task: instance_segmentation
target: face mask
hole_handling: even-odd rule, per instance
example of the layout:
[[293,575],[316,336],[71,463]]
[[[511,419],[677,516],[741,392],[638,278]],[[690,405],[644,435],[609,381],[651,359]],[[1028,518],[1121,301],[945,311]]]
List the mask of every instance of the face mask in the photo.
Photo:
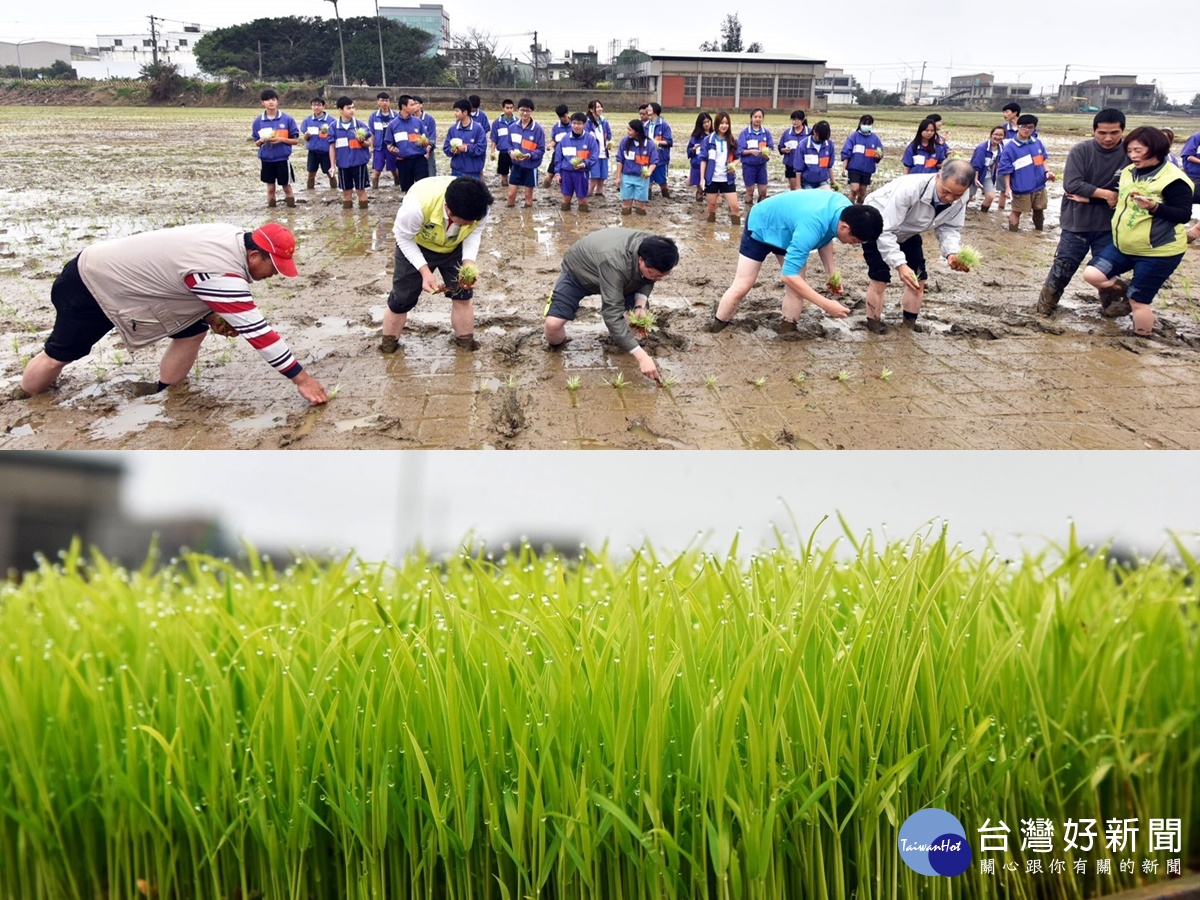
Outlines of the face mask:
[[866,135],[872,134],[873,128],[871,125],[861,125],[859,128],[860,132]]

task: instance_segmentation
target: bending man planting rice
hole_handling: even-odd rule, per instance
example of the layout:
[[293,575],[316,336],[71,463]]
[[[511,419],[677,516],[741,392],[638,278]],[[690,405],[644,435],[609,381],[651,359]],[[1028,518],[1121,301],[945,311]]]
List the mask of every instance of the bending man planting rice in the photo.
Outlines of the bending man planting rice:
[[[462,349],[475,349],[474,330],[473,289],[477,272],[475,265],[483,231],[482,226],[494,197],[479,178],[464,175],[459,177],[443,176],[422,179],[408,191],[398,212],[393,231],[397,243],[392,287],[384,314],[380,350],[384,353],[395,353],[409,312],[416,306],[423,292],[439,293],[444,291],[452,302],[451,322],[455,343]],[[446,282],[439,281],[435,272],[440,273]]]
[[598,293],[601,297],[601,313],[610,335],[619,348],[633,355],[642,374],[656,382],[660,380],[656,363],[640,345],[630,326],[629,317],[645,313],[654,283],[666,277],[679,261],[678,249],[673,240],[642,231],[623,228],[607,228],[587,235],[575,243],[564,255],[561,273],[551,293],[545,313],[544,333],[550,349],[559,350],[567,344],[566,323],[574,319],[583,298]]
[[269,325],[253,302],[249,283],[274,276],[296,277],[295,240],[290,230],[271,222],[252,232],[227,224],[187,225],[92,244],[67,264],[52,286],[51,299],[56,311],[55,324],[44,349],[26,365],[19,387],[29,396],[47,391],[67,364],[87,356],[96,342],[115,327],[131,350],[169,337],[170,344],[161,361],[158,383],[140,385],[139,393],[154,393],[187,378],[209,329],[223,336],[242,336],[314,406],[329,401],[325,388],[302,368],[280,336]]

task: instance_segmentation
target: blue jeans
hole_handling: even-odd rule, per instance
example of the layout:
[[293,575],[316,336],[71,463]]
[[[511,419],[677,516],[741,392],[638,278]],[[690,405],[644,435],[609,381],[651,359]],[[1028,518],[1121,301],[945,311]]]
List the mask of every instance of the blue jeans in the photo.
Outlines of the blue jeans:
[[1045,282],[1046,286],[1060,293],[1065,289],[1090,250],[1093,262],[1098,255],[1112,243],[1110,231],[1071,232],[1063,230],[1061,234],[1054,258]]
[[1109,277],[1118,276],[1132,269],[1133,274],[1128,284],[1127,296],[1130,301],[1148,304],[1152,302],[1156,294],[1183,259],[1183,254],[1167,257],[1130,256],[1122,253],[1111,245],[1092,260],[1091,264]]

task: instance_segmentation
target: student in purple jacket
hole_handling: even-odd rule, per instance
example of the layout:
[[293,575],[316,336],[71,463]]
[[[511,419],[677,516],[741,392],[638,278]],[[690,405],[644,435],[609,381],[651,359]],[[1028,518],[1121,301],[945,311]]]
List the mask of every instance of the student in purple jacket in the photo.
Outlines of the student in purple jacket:
[[596,161],[599,150],[595,135],[585,129],[587,118],[583,113],[577,112],[571,116],[571,130],[561,137],[555,147],[556,174],[555,179],[562,191],[562,208],[565,212],[571,208],[572,196],[579,197],[579,212],[588,212],[588,194],[591,170]]
[[800,190],[800,178],[797,173],[798,151],[803,141],[811,134],[811,129],[807,126],[805,110],[798,109],[791,113],[791,124],[789,128],[781,132],[778,143],[785,167],[785,176],[791,190]]
[[696,201],[701,202],[704,197],[704,187],[700,178],[700,146],[704,138],[712,132],[712,116],[706,112],[698,114],[693,132],[687,143],[686,154],[690,163],[689,185],[696,188]]
[[1000,154],[1005,138],[1005,125],[998,125],[992,128],[989,139],[979,144],[972,155],[971,164],[976,174],[976,182],[971,188],[969,200],[973,200],[977,190],[982,190],[983,196],[980,209],[984,212],[989,211],[996,193],[998,177],[997,172]]
[[481,179],[487,153],[487,136],[479,124],[472,119],[469,101],[464,98],[455,102],[453,108],[456,119],[455,123],[448,128],[442,150],[450,159],[451,174],[455,176],[467,175]]
[[377,108],[368,116],[367,125],[372,134],[372,173],[371,180],[372,188],[378,189],[382,172],[385,170],[392,174],[394,184],[399,184],[396,157],[385,151],[385,138],[387,129],[391,121],[397,114],[392,111],[390,93],[381,90],[376,97]]
[[604,197],[604,186],[608,177],[609,159],[613,138],[611,126],[604,116],[604,106],[600,100],[594,99],[588,103],[587,121],[584,129],[596,137],[598,148],[598,155],[592,166],[590,177],[590,196]]
[[295,207],[293,184],[294,178],[290,164],[291,147],[299,141],[299,128],[294,118],[278,109],[279,97],[274,89],[264,89],[259,97],[265,111],[253,121],[251,139],[258,149],[257,154],[260,160],[260,180],[267,185],[267,202],[269,207],[276,206],[276,184],[283,186],[287,206]]
[[646,207],[649,196],[649,185],[650,175],[654,167],[657,154],[645,131],[644,123],[637,118],[628,123],[627,135],[620,143],[617,154],[618,162],[616,177],[618,193],[622,204],[621,215],[628,215],[635,211],[639,215],[647,215]]
[[800,178],[802,190],[821,189],[832,189],[832,168],[835,150],[830,137],[830,125],[826,120],[817,122],[808,138],[802,143],[799,153],[801,168],[797,169]]
[[842,148],[841,157],[850,188],[850,200],[856,205],[863,205],[873,175],[884,152],[883,144],[879,137],[873,133],[873,116],[867,114],[860,117],[858,128],[846,140]]
[[745,202],[747,209],[751,207],[756,196],[759,201],[766,199],[768,180],[767,161],[774,146],[773,139],[769,131],[762,126],[765,110],[755,107],[751,112],[750,124],[739,133],[737,144],[737,153],[742,165],[745,188]]
[[330,130],[330,144],[329,149],[331,172],[337,172],[342,190],[343,208],[350,209],[353,205],[351,192],[357,192],[359,207],[363,209],[369,208],[366,190],[368,183],[368,170],[371,157],[371,144],[373,137],[365,122],[355,118],[355,104],[353,99],[347,96],[338,97],[339,117],[335,120]]
[[531,118],[535,107],[533,100],[522,97],[518,102],[518,119],[510,130],[512,148],[510,154],[514,167],[510,170],[506,207],[514,207],[518,188],[524,188],[524,205],[527,209],[533,206],[533,194],[538,178],[538,170],[546,148],[545,134],[541,125]]

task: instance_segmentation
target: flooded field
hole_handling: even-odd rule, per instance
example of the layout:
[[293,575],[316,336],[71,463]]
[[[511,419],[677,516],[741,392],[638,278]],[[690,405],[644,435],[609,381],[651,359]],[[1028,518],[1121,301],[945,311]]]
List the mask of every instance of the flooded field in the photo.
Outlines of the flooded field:
[[[457,351],[450,342],[449,300],[425,297],[411,315],[399,354],[384,357],[375,349],[390,278],[397,189],[373,190],[370,210],[343,211],[336,190],[298,188],[299,207],[268,209],[247,133],[254,113],[240,110],[77,109],[70,119],[77,154],[36,136],[43,124],[24,109],[4,108],[0,120],[9,137],[0,202],[0,387],[15,384],[25,361],[40,350],[54,319],[49,287],[63,264],[91,241],[178,224],[221,220],[251,227],[273,219],[296,231],[300,278],[273,278],[254,287],[261,308],[311,372],[338,395],[326,407],[312,408],[243,341],[210,336],[188,381],[153,397],[134,397],[133,384],[155,378],[162,344],[130,353],[110,334],[87,358],[67,367],[56,390],[35,399],[0,401],[0,448],[729,448],[1197,448],[1200,437],[1200,250],[1192,249],[1154,305],[1160,317],[1153,339],[1133,338],[1128,319],[1101,319],[1093,292],[1077,276],[1054,319],[1039,318],[1031,309],[1057,242],[1058,185],[1052,185],[1046,232],[1009,233],[1003,214],[970,211],[964,237],[984,253],[979,270],[961,275],[935,259],[920,326],[876,336],[864,330],[865,265],[855,248],[836,245],[852,315],[836,322],[809,307],[797,335],[776,334],[782,289],[773,260],[725,333],[710,336],[701,329],[733,275],[739,236],[724,213],[710,226],[687,185],[683,145],[692,122],[670,116],[680,148],[673,155],[671,200],[653,199],[648,217],[621,218],[613,190],[586,214],[560,211],[558,189],[538,189],[534,209],[495,207],[484,238],[476,303],[478,352]],[[660,328],[645,344],[674,385],[660,389],[640,376],[634,360],[609,345],[595,297],[568,330],[574,340],[563,353],[548,353],[541,336],[541,315],[565,248],[591,230],[624,225],[656,231],[680,242],[682,263],[654,292]],[[913,109],[879,124],[888,155],[877,184],[899,173],[898,158],[918,119]],[[1057,172],[1069,147],[1089,132],[1085,117],[1056,117],[1041,128]],[[951,144],[968,152],[986,135],[991,116],[948,113]],[[884,319],[899,321],[899,288],[892,287]],[[856,117],[831,117],[838,146]],[[786,188],[777,156],[771,166],[772,193]],[[624,111],[609,111],[615,124],[631,117]]]

